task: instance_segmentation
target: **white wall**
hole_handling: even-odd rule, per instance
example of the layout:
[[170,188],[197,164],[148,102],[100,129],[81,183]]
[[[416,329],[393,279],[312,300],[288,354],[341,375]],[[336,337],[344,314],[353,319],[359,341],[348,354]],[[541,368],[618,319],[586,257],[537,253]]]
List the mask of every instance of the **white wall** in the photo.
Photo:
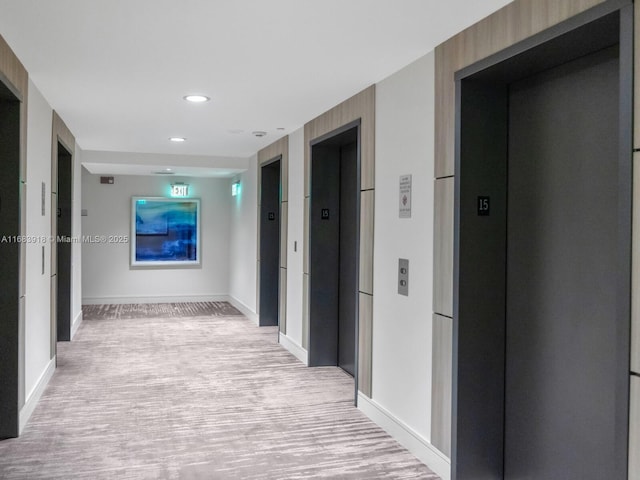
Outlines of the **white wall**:
[[[286,324],[286,337],[302,349],[303,283],[304,203],[304,129],[302,128],[289,134],[289,170],[288,205],[287,287],[286,304],[287,319]],[[297,242],[297,251],[294,251],[294,242]]]
[[226,295],[228,291],[229,263],[229,238],[231,197],[228,179],[219,179],[149,176],[116,176],[114,185],[100,184],[100,175],[91,175],[83,168],[82,179],[82,209],[87,210],[88,215],[82,217],[82,232],[83,236],[104,235],[130,235],[131,196],[168,196],[170,183],[181,181],[190,184],[190,195],[201,200],[201,266],[185,268],[130,268],[130,243],[118,243],[108,244],[83,242],[82,247],[82,294],[84,303],[124,303],[142,301],[198,301]]
[[[82,245],[78,243],[71,244],[71,287],[72,291],[71,306],[72,323],[71,327],[72,335],[72,339],[82,320]],[[83,151],[76,142],[76,146],[73,159],[73,174],[72,223],[72,237],[77,238],[81,237],[82,233],[81,213],[82,197],[81,193],[82,177],[82,165]]]
[[[28,402],[50,362],[50,259],[51,245],[48,241],[51,231],[51,157],[52,109],[33,83],[30,80],[28,96],[27,174],[27,212],[26,233],[29,238],[46,238],[47,242],[26,243],[26,292],[25,315],[25,394]],[[41,186],[43,181],[46,185],[46,206],[45,215],[41,215]],[[43,245],[45,249],[44,275],[42,271],[42,249]]]
[[[376,121],[375,206],[372,399],[398,420],[428,441],[430,437],[432,340],[432,299],[434,127],[434,55],[431,53],[376,85]],[[412,218],[399,219],[399,176],[412,174]],[[397,294],[397,271],[399,258],[409,259],[409,297]]]
[[[231,198],[231,217],[229,233],[230,246],[229,250],[230,266],[229,293],[235,305],[241,308],[244,314],[257,321],[256,313],[257,251],[257,154],[249,158],[249,169],[236,177],[241,183],[241,194]],[[227,182],[227,191],[231,191],[231,182]]]

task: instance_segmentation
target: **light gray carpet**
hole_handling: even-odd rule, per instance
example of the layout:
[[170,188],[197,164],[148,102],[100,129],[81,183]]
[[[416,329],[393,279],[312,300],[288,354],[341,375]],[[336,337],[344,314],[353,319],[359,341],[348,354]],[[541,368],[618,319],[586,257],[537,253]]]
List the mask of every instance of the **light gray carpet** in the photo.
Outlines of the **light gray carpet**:
[[244,317],[204,317],[113,319],[85,320],[73,342],[58,344],[58,368],[21,438],[0,441],[0,478],[5,479],[311,479],[435,479],[439,478],[353,406],[353,379],[335,367],[307,368],[276,343],[276,327],[257,327]]

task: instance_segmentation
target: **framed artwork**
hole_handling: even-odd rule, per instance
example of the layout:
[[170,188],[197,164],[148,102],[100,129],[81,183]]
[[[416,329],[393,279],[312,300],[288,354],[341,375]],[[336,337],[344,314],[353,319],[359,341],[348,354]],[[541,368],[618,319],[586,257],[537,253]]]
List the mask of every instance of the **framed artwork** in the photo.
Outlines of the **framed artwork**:
[[190,198],[140,197],[135,195],[132,199],[131,226],[131,266],[157,266],[200,265],[200,200]]

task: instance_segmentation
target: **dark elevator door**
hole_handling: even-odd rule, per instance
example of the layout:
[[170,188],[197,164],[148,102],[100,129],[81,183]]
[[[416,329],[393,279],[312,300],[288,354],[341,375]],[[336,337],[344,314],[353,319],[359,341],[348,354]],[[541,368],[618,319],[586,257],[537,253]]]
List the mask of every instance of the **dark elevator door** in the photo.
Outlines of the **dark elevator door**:
[[261,172],[260,246],[260,289],[259,322],[260,326],[277,326],[279,319],[280,229],[280,159],[262,167]]
[[358,252],[357,239],[358,212],[357,201],[358,186],[357,169],[357,142],[340,147],[340,233],[339,300],[338,329],[338,366],[353,376],[355,372],[356,315],[357,287],[357,256]]
[[356,365],[356,348],[359,248],[358,242],[359,220],[358,130],[355,127],[312,145],[311,168],[310,265],[311,274],[309,293],[309,366],[331,365],[338,366],[351,375],[355,377]]
[[[55,246],[57,250],[57,267],[56,271],[57,287],[57,341],[70,341],[71,335],[71,241],[56,241]],[[71,239],[72,227],[72,155],[58,142],[58,163],[57,210],[57,235],[59,239],[66,238]]]
[[505,479],[543,479],[582,480],[607,478],[614,471],[616,364],[616,332],[617,190],[619,61],[617,48],[610,48],[512,84],[510,89],[509,127],[507,290],[505,422]]

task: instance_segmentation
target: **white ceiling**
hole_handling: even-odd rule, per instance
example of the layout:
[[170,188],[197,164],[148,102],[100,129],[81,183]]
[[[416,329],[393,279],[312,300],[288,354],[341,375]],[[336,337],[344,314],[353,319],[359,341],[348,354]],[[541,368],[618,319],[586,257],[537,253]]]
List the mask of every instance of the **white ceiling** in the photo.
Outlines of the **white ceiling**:
[[[366,87],[381,80],[432,50],[436,45],[504,5],[511,0],[0,0],[0,32],[27,68],[34,83],[74,133],[80,146],[85,150],[239,157],[245,158]],[[182,96],[197,92],[211,97],[212,101],[197,105],[186,103]],[[169,136],[185,136],[187,141],[178,145],[167,141]],[[266,130],[266,137],[255,138],[251,131]]]

